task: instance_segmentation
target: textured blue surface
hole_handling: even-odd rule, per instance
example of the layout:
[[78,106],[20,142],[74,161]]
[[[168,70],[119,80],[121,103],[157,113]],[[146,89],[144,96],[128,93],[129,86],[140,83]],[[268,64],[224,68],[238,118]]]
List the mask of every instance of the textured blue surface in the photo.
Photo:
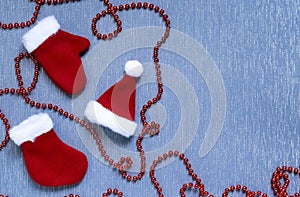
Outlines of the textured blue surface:
[[[300,148],[300,39],[300,0],[267,1],[217,0],[212,1],[200,0],[170,1],[151,0],[165,10],[171,21],[171,26],[174,31],[182,33],[182,38],[189,38],[195,41],[189,46],[184,46],[188,41],[170,39],[171,43],[167,41],[168,47],[162,50],[160,56],[163,71],[168,74],[172,68],[181,74],[192,88],[195,95],[193,112],[198,108],[197,114],[189,114],[190,124],[195,124],[195,117],[199,117],[196,131],[185,129],[176,131],[183,119],[181,108],[188,106],[178,98],[185,90],[180,87],[180,80],[170,74],[166,76],[162,71],[162,78],[169,82],[157,109],[162,110],[160,114],[152,113],[150,117],[163,125],[160,135],[154,138],[147,138],[143,143],[145,151],[150,153],[165,146],[180,132],[189,137],[191,133],[195,133],[186,149],[181,145],[188,142],[183,137],[177,146],[190,158],[190,163],[205,185],[207,190],[216,196],[220,196],[224,188],[237,183],[246,185],[253,190],[260,190],[272,195],[270,184],[271,176],[276,167],[283,165],[299,166]],[[100,196],[109,187],[118,187],[127,196],[158,196],[147,173],[141,182],[128,183],[114,170],[95,157],[87,147],[91,146],[83,143],[82,135],[74,123],[64,119],[53,112],[49,112],[55,123],[54,129],[63,141],[85,153],[89,161],[88,171],[82,182],[74,186],[52,189],[38,186],[29,178],[23,162],[21,150],[11,141],[0,153],[0,194],[15,196],[38,196],[57,197],[72,193],[92,197]],[[90,27],[92,18],[105,8],[101,2],[94,0],[84,0],[80,2],[51,6],[44,5],[41,9],[38,20],[50,15],[55,15],[63,30],[87,37],[91,42],[90,50],[82,57],[84,62],[95,62],[98,58],[107,60],[107,65],[84,65],[89,77],[96,66],[102,71],[97,81],[87,81],[95,84],[96,90],[86,89],[84,93],[94,91],[94,99],[122,76],[125,61],[133,58],[151,66],[152,43],[147,43],[149,47],[138,48],[123,53],[113,59],[108,59],[114,57],[100,52],[97,57],[93,56],[96,50],[112,52],[126,47],[117,44],[119,37],[110,43],[97,40],[92,34]],[[205,134],[213,117],[211,95],[218,92],[211,92],[206,79],[195,63],[198,59],[186,59],[184,55],[171,50],[174,46],[190,49],[190,53],[213,59],[223,83],[227,98],[219,98],[225,102],[226,115],[222,127],[221,134],[213,148],[203,157],[199,157],[199,149],[203,143]],[[0,30],[0,69],[1,73],[0,87],[17,87],[14,68],[14,57],[25,51],[21,42],[22,36],[29,28],[14,30]],[[76,99],[66,95],[57,88],[41,69],[38,85],[31,97],[42,102],[52,102],[71,112],[81,109],[74,106]],[[163,189],[165,196],[177,196],[182,184],[191,180],[180,161],[174,160],[156,171],[156,175]],[[0,105],[11,125],[15,125],[29,116],[40,111],[25,105],[21,98],[9,95],[0,97]],[[153,12],[137,10],[120,13],[124,33],[138,27],[163,27],[162,21]],[[21,21],[31,17],[35,3],[28,1],[2,1],[0,3],[1,22],[10,22]],[[141,81],[147,81],[137,89],[137,112],[146,101],[154,96],[156,84],[148,82],[154,79],[154,72],[147,68]],[[106,149],[112,151],[117,148],[134,152],[136,136],[128,140],[112,134],[105,130],[106,135],[116,144]],[[98,24],[98,30],[102,32],[114,31],[115,25],[108,16]],[[26,84],[32,79],[32,63],[25,59],[21,65]],[[300,190],[298,178],[292,178],[289,190],[291,194]],[[194,51],[196,44],[203,46],[206,51]],[[113,0],[112,4],[131,3],[131,1]],[[130,43],[142,35],[132,35]],[[162,34],[153,35],[158,40]],[[172,88],[171,83],[177,84],[176,88]]]

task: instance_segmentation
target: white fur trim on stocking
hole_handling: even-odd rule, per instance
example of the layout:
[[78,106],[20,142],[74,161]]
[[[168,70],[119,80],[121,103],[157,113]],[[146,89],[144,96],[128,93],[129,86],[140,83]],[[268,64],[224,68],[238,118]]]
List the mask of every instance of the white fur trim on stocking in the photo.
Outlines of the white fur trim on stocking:
[[30,53],[40,46],[44,41],[54,34],[60,29],[60,25],[59,24],[54,16],[48,16],[42,20],[34,27],[26,33],[24,34],[22,38],[22,42],[24,46],[27,50]]
[[131,61],[127,61],[125,65],[125,71],[127,75],[134,77],[140,77],[142,75],[143,71],[143,67],[141,63],[139,61],[135,60],[129,60]]
[[41,113],[34,115],[25,120],[18,125],[12,128],[9,133],[10,133],[10,138],[19,146],[24,142],[29,141],[34,142],[34,139],[39,136],[50,131],[53,127],[53,123],[51,119],[48,114],[44,113]]
[[125,118],[115,114],[111,111],[105,108],[99,103],[95,101],[89,101],[86,108],[84,112],[85,117],[91,122],[94,123],[110,128],[111,130],[124,136],[128,138],[134,134],[137,127],[137,124],[133,121],[129,120]]

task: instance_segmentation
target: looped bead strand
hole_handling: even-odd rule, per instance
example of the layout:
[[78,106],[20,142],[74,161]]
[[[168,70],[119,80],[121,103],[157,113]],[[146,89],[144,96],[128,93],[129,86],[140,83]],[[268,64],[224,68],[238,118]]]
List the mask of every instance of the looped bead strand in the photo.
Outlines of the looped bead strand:
[[41,6],[42,5],[41,2],[36,2],[37,6],[36,4],[32,17],[31,16],[30,20],[25,21],[21,22],[13,22],[15,23],[11,22],[9,23],[0,22],[0,27],[4,30],[9,30],[21,28],[29,27],[36,22],[37,17],[38,17]]
[[[15,70],[19,88],[8,88],[0,89],[0,96],[9,94],[22,96],[26,104],[41,110],[51,110],[55,113],[64,118],[73,121],[88,130],[93,137],[101,154],[108,163],[113,167],[117,169],[126,180],[135,182],[144,176],[146,169],[146,160],[145,153],[142,146],[142,141],[145,135],[150,134],[150,136],[159,134],[159,124],[152,122],[150,124],[146,121],[145,112],[154,104],[160,100],[163,92],[163,84],[162,84],[160,67],[158,55],[159,49],[169,36],[170,28],[170,21],[164,10],[146,2],[142,3],[140,2],[116,6],[114,6],[107,0],[102,0],[108,9],[97,14],[92,23],[93,34],[99,39],[110,39],[122,31],[122,23],[116,13],[120,11],[132,9],[148,9],[158,14],[165,22],[166,30],[162,38],[156,44],[153,50],[153,60],[155,64],[158,87],[157,95],[145,104],[140,112],[142,122],[144,127],[136,142],[137,149],[140,153],[141,161],[141,169],[137,176],[128,175],[126,171],[133,163],[130,157],[121,157],[119,161],[114,161],[107,153],[98,135],[92,126],[84,120],[58,106],[51,103],[40,103],[29,98],[30,94],[37,85],[39,73],[39,66],[37,61],[28,53],[20,53],[15,59]],[[179,155],[179,152],[170,150],[157,158],[150,167],[150,178],[152,183],[157,191],[159,197],[164,197],[162,188],[155,176],[155,167],[170,157],[177,157],[182,160],[189,175],[192,178],[193,182],[183,184],[179,191],[180,196],[184,197],[187,190],[199,190],[199,196],[205,196],[214,197],[206,191],[204,185],[199,177],[192,168],[188,158],[183,153]],[[287,173],[299,175],[299,168],[283,166],[277,168],[272,177],[271,184],[275,196],[280,197],[288,197],[287,191],[290,181]],[[42,5],[46,4],[51,5],[55,5],[64,3],[80,1],[81,0],[35,0],[36,5],[33,17],[30,21],[12,24],[8,24],[0,23],[0,27],[3,29],[21,28],[28,27],[35,22],[39,11]],[[32,83],[25,89],[20,67],[20,61],[24,58],[31,59],[34,63],[34,74]],[[112,33],[100,35],[96,29],[96,24],[98,20],[108,14],[111,15],[117,24],[117,29]],[[224,190],[222,197],[225,197],[234,192],[241,192],[250,197],[258,196],[267,197],[267,194],[260,191],[256,192],[249,190],[246,186],[236,185],[232,185]],[[0,109],[0,118],[4,124],[6,131],[4,140],[0,143],[0,151],[6,146],[9,140],[9,134],[10,124],[2,111]],[[106,192],[101,195],[104,197],[114,195],[122,197],[123,193],[116,188],[114,189],[108,188]],[[79,197],[79,195],[72,194],[64,197]],[[299,197],[300,195],[297,191],[294,196]],[[10,197],[8,196],[0,195],[0,197]],[[283,178],[283,186],[280,185]]]
[[[19,90],[22,96],[25,97],[32,92],[33,89],[35,88],[38,81],[39,71],[40,67],[37,60],[32,56],[28,53],[27,52],[25,53],[20,53],[15,59],[15,71],[18,83],[20,89]],[[24,84],[22,74],[21,76],[20,61],[24,58],[30,59],[33,61],[34,65],[34,74],[32,83],[26,88],[24,88]]]
[[[0,28],[4,30],[9,30],[22,28],[29,27],[35,23],[38,17],[41,6],[45,4],[46,3],[49,5],[54,5],[66,3],[71,2],[81,1],[79,0],[41,0],[35,0],[36,5],[35,7],[31,18],[25,21],[19,22],[12,22],[8,23],[0,22]],[[32,1],[34,0],[30,0]]]
[[[152,136],[159,134],[159,124],[153,123],[149,124],[146,120],[145,112],[154,104],[158,102],[161,98],[163,91],[163,87],[161,78],[161,74],[158,56],[158,50],[168,37],[170,30],[170,22],[167,15],[164,13],[165,11],[157,6],[155,6],[146,2],[143,3],[139,2],[138,3],[132,2],[131,4],[127,4],[115,6],[110,3],[109,0],[101,0],[107,8],[100,13],[97,13],[95,17],[92,19],[92,23],[91,27],[93,35],[97,37],[97,39],[107,40],[117,36],[122,30],[122,23],[117,13],[125,10],[144,9],[148,9],[151,11],[153,10],[161,16],[165,22],[166,30],[162,38],[157,43],[155,47],[154,46],[153,60],[155,64],[157,80],[158,84],[158,91],[156,96],[150,100],[145,104],[140,112],[141,118],[144,128],[142,132],[139,136],[136,142],[137,149],[140,153],[141,159],[141,167],[140,171],[137,176],[128,175],[125,168],[119,166],[118,163],[114,163],[114,168],[118,168],[120,173],[125,180],[135,182],[143,177],[145,173],[146,166],[144,152],[141,142],[142,142],[144,135],[148,133]],[[99,33],[97,29],[97,22],[102,18],[109,14],[114,18],[117,28],[113,33],[104,34],[106,33]],[[106,160],[110,160],[108,156],[106,156]]]
[[10,123],[9,125],[8,120],[9,119],[5,118],[4,112],[3,114],[0,109],[0,118],[5,126],[5,136],[3,140],[0,145],[0,151],[6,146],[10,139],[9,135]]

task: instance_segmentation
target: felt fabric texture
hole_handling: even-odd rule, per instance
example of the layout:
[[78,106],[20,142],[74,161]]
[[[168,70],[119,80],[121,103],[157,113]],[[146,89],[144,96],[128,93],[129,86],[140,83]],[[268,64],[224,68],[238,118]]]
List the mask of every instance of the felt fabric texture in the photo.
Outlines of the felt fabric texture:
[[79,94],[85,88],[86,82],[86,77],[80,56],[89,49],[90,44],[89,40],[83,37],[72,34],[62,30],[54,16],[50,16],[45,18],[23,36],[22,42],[25,47],[41,65],[51,80],[62,90],[66,93],[72,95]]
[[130,60],[125,63],[124,70],[126,74],[123,77],[123,78],[109,88],[95,101],[89,101],[85,109],[84,114],[87,119],[91,122],[107,127],[111,130],[119,134],[128,138],[134,134],[137,126],[135,122],[136,90],[136,78],[141,76],[144,70],[142,65],[139,61],[135,60]]
[[88,162],[86,156],[81,152],[69,146],[60,140],[52,128],[50,131],[36,138],[34,142],[27,141],[22,144],[21,145],[24,161],[29,174],[32,179],[38,184],[43,186],[52,187],[56,187],[76,184],[82,180],[85,175],[88,166]]
[[[52,189],[39,188],[29,177],[20,154],[20,149],[11,140],[1,152],[0,162],[2,178],[0,182],[0,194],[18,197],[60,197],[77,194],[83,197],[98,197],[110,187],[117,187],[126,197],[141,196],[158,196],[149,179],[148,171],[154,159],[171,149],[178,149],[188,157],[193,168],[203,181],[208,191],[215,196],[221,196],[225,188],[233,184],[242,184],[255,191],[259,190],[273,196],[270,180],[275,167],[284,165],[299,166],[300,150],[300,121],[299,114],[300,98],[299,94],[300,88],[300,22],[299,11],[300,2],[296,0],[266,1],[258,1],[188,0],[184,1],[164,0],[152,0],[148,2],[158,6],[168,14],[171,21],[171,29],[170,36],[159,51],[162,81],[165,87],[162,99],[147,112],[147,120],[153,120],[161,125],[161,132],[158,136],[142,140],[146,158],[146,173],[143,179],[134,184],[126,182],[117,171],[108,166],[90,133],[80,126],[49,111],[57,134],[64,142],[85,153],[88,158],[89,166],[85,179],[75,186]],[[13,67],[14,59],[19,53],[26,51],[20,42],[23,35],[46,16],[54,15],[59,22],[63,30],[88,38],[91,42],[90,50],[81,57],[88,81],[81,99],[75,100],[59,91],[42,69],[36,89],[31,94],[32,99],[43,102],[56,104],[77,116],[83,117],[83,112],[89,100],[96,99],[115,82],[119,80],[122,74],[122,65],[129,59],[138,59],[142,61],[145,71],[138,83],[136,98],[136,120],[138,127],[142,127],[138,113],[145,102],[153,97],[156,90],[154,66],[152,56],[157,39],[162,37],[165,25],[159,14],[143,9],[118,12],[124,30],[111,40],[98,40],[91,31],[92,18],[99,12],[106,9],[102,1],[83,0],[62,4],[42,6],[36,23],[29,27],[1,31],[1,88],[17,86]],[[201,44],[214,61],[223,80],[226,97],[226,118],[219,140],[206,156],[200,158],[199,151],[209,127],[215,128],[215,124],[211,124],[214,113],[212,95],[219,94],[218,101],[223,98],[219,93],[219,89],[207,89],[214,86],[207,81],[210,75],[203,75],[202,71],[215,72],[209,64],[204,53],[195,46]],[[155,174],[163,190],[164,196],[178,196],[178,190],[183,183],[192,181],[181,161],[171,158],[158,165]],[[135,137],[128,139],[115,135],[109,135],[106,129],[96,128],[109,155],[118,160],[122,156],[130,156],[134,163],[128,173],[136,175],[140,168],[140,158],[137,154]],[[2,13],[1,23],[29,21],[36,5],[35,1],[1,0],[0,5]],[[1,96],[1,109],[12,126],[33,114],[44,110],[28,107],[19,96]],[[113,18],[107,15],[96,24],[100,34],[112,32],[116,27]],[[23,59],[20,66],[29,81],[33,75],[32,61]],[[188,82],[198,98],[188,105],[182,95],[191,98],[190,91],[183,86],[184,82]],[[288,189],[291,195],[299,191],[299,179],[294,175]],[[189,125],[196,125],[196,135],[192,137],[193,141],[186,140],[195,132],[188,129]],[[136,34],[137,29],[151,29],[150,34]],[[133,1],[109,0],[114,5],[129,3]],[[175,146],[171,146],[175,136],[184,136]],[[176,72],[182,74],[185,81],[176,78]],[[183,111],[191,106],[195,106],[188,114]],[[194,192],[187,191],[185,195],[196,196]],[[92,79],[90,75],[95,75],[97,70],[102,70]],[[196,114],[193,113],[198,106],[200,111]],[[198,115],[200,124],[194,123]],[[2,125],[2,138],[4,138],[4,126]],[[183,121],[182,117],[188,117],[188,122]],[[140,134],[140,129],[136,129],[136,134]],[[230,196],[240,196],[238,192]],[[106,63],[101,65],[100,60]],[[191,45],[189,40],[194,41]]]
[[135,102],[136,92],[135,88],[136,84],[136,79],[126,74],[122,79],[112,86],[107,90],[95,101],[90,101],[87,105],[84,114],[90,122],[99,124],[109,128],[113,131],[122,135],[126,137],[129,137],[133,135],[137,126],[135,122]]
[[29,175],[36,183],[42,186],[52,187],[56,187],[76,184],[82,180],[85,175],[88,165],[88,161],[85,155],[81,152],[69,146],[59,139],[52,127],[48,130],[46,130],[54,125],[48,114],[40,113],[41,114],[34,115],[25,120],[11,130],[11,138],[17,145],[21,147],[25,164]]

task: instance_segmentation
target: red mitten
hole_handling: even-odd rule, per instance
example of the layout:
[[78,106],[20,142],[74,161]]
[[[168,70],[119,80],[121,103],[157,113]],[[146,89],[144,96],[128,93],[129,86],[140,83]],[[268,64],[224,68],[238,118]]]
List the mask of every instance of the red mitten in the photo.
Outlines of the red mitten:
[[11,129],[10,134],[11,139],[19,146],[21,146],[23,154],[24,161],[30,176],[39,185],[51,187],[70,185],[80,182],[86,173],[88,162],[86,156],[81,152],[67,145],[58,138],[53,129],[53,123],[48,114],[40,113],[41,114],[34,115],[30,117]]
[[86,77],[80,56],[80,55],[89,49],[90,44],[89,39],[68,33],[60,29],[60,26],[54,16],[49,16],[40,21],[37,25],[25,34],[22,39],[23,44],[29,53],[30,53],[36,58],[52,81],[65,92],[69,94],[78,94],[83,90],[86,84]]

